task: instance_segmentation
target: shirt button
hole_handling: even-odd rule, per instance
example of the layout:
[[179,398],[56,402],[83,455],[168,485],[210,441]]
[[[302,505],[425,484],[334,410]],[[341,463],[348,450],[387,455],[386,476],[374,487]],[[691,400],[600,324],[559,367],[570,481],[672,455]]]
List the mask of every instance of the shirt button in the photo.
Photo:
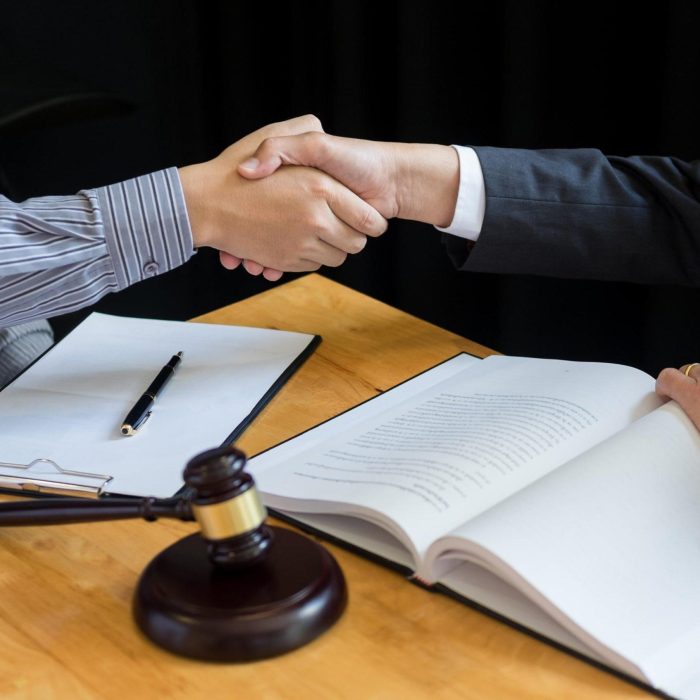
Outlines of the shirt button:
[[149,261],[144,265],[143,270],[146,276],[151,277],[156,276],[159,270],[159,266],[157,262],[153,261]]

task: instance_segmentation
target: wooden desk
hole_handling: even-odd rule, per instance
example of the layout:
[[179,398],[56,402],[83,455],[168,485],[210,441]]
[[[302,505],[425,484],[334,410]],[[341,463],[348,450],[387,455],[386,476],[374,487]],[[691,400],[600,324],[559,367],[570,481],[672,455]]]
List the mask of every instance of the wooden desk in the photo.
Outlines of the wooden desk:
[[[415,587],[396,574],[336,547],[330,547],[346,574],[351,598],[346,613],[332,630],[301,650],[276,659],[245,665],[214,665],[177,658],[153,646],[141,636],[131,619],[131,596],[139,574],[154,555],[180,537],[193,531],[195,525],[173,522],[125,522],[0,530],[0,697],[5,698],[223,698],[383,698],[635,698],[648,697],[647,693],[451,600]],[[310,275],[202,317],[198,321],[289,329],[321,334],[324,339],[319,349],[247,432],[239,446],[253,454],[381,391],[461,350],[484,355],[490,350],[315,275]]]

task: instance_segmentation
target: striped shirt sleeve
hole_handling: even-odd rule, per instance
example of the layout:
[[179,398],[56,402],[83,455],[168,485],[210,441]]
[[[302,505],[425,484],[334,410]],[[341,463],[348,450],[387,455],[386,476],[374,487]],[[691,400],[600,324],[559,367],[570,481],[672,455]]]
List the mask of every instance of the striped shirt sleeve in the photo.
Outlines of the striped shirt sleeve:
[[193,255],[194,247],[183,194],[176,167],[101,188],[81,191],[74,196],[40,197],[16,203],[0,196],[0,326],[10,326],[28,320],[59,315],[90,305],[109,292],[118,290],[181,265]]

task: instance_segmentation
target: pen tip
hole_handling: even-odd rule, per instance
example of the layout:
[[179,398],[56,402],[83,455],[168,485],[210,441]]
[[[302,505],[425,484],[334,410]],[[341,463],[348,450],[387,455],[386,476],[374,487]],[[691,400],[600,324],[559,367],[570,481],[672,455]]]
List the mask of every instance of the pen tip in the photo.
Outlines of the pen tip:
[[177,354],[178,357],[182,358],[183,354],[183,351],[178,351]]

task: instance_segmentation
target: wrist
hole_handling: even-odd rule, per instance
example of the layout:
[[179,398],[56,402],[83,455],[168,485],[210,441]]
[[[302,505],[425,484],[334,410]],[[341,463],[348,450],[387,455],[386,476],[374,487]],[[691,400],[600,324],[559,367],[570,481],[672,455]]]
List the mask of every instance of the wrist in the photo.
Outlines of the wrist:
[[177,168],[185,201],[194,247],[197,248],[209,246],[211,242],[210,229],[207,213],[206,198],[207,187],[205,182],[204,163]]
[[459,188],[459,158],[454,149],[449,146],[431,144],[397,144],[397,201],[399,218],[424,222],[440,227],[448,227],[453,220]]

